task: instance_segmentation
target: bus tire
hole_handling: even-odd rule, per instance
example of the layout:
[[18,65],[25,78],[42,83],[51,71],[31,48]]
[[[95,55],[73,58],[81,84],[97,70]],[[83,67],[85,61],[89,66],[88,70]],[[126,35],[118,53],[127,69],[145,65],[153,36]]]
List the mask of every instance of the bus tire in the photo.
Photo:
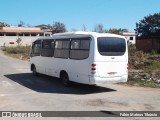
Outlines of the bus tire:
[[38,74],[35,66],[33,64],[32,68],[32,72],[33,76],[38,76]]
[[68,74],[66,72],[62,72],[60,76],[60,78],[62,82],[65,87],[69,87],[71,84],[69,80]]

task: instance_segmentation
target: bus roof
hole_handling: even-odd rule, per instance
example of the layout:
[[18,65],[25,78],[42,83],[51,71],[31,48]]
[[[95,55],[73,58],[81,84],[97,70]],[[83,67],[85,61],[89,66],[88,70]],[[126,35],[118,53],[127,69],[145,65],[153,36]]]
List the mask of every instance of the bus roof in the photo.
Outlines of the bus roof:
[[63,36],[67,36],[65,37],[72,36],[72,37],[75,36],[75,37],[78,36],[76,37],[81,36],[98,36],[96,37],[102,36],[106,36],[119,37],[125,37],[123,36],[109,33],[102,33],[92,32],[78,31],[76,32],[70,32],[58,33],[54,34],[53,37],[60,36],[58,37]]
[[56,33],[52,36],[50,37],[42,37],[37,39],[53,39],[62,38],[63,40],[63,38],[78,37],[91,37],[89,36],[103,37],[107,36],[108,37],[119,37],[124,38],[124,36],[114,34],[108,33],[104,33],[90,32],[79,31],[75,32],[68,32],[60,33]]

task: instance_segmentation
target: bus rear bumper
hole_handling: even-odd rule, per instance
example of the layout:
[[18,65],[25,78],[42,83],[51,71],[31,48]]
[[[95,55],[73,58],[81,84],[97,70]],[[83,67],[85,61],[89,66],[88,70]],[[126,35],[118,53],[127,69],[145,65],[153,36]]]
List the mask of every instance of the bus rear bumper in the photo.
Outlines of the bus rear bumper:
[[90,84],[94,84],[107,83],[116,83],[127,82],[128,76],[129,75],[121,75],[123,76],[113,77],[105,77],[107,78],[103,77],[91,76],[89,76],[89,78]]

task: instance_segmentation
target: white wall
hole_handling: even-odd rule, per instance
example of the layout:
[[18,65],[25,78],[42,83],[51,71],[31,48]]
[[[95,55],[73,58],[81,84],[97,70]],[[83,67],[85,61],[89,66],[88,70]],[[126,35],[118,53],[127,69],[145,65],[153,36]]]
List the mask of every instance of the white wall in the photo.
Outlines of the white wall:
[[42,30],[40,28],[34,27],[20,27],[16,26],[13,26],[9,27],[3,27],[3,30]]
[[[4,46],[4,42],[5,44],[5,46],[16,46],[17,45],[16,41],[18,37],[19,36],[0,36],[0,46]],[[33,41],[37,39],[39,37],[37,36],[20,36],[20,37],[22,40],[21,44],[25,46],[26,45],[31,45]],[[14,42],[14,44],[9,44],[10,42]]]
[[[134,32],[123,32],[123,36],[125,36],[128,42],[128,43],[132,44],[136,44],[136,33]],[[130,37],[133,37],[133,40],[130,39]]]
[[[136,37],[134,36],[125,36],[128,42],[132,44],[136,44]],[[130,37],[133,37],[133,40],[130,40]]]

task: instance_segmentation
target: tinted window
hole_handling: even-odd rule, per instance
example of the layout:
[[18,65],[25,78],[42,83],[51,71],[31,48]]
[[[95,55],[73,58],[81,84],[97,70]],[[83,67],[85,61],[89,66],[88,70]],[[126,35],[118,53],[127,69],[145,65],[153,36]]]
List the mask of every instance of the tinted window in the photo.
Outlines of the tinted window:
[[98,50],[101,55],[108,56],[120,56],[124,54],[126,50],[126,46],[125,39],[121,38],[109,37],[100,37],[96,40],[98,40]]
[[90,40],[81,40],[81,49],[89,49],[90,45]]
[[90,41],[90,38],[82,38],[80,39],[73,39],[71,42],[70,59],[71,57],[71,59],[75,59],[79,60],[88,58],[89,56]]
[[63,46],[63,49],[69,49],[70,47],[70,41],[68,39],[67,41],[63,41],[63,45],[62,43]]
[[90,44],[90,40],[86,40],[85,39],[81,40],[72,40],[71,45],[71,49],[89,49]]
[[41,55],[44,57],[52,57],[54,52],[54,41],[52,40],[43,40],[42,43],[42,48]]
[[56,41],[55,44],[55,48],[60,48],[61,49],[63,45],[62,46],[62,41]]
[[41,40],[38,40],[34,42],[32,46],[32,50],[31,57],[38,56],[40,56],[41,50]]
[[71,49],[80,49],[80,40],[72,40],[71,43]]
[[55,46],[54,57],[59,58],[66,58],[66,60],[69,56],[69,53],[70,41],[65,39],[66,40],[56,40],[55,42]]

